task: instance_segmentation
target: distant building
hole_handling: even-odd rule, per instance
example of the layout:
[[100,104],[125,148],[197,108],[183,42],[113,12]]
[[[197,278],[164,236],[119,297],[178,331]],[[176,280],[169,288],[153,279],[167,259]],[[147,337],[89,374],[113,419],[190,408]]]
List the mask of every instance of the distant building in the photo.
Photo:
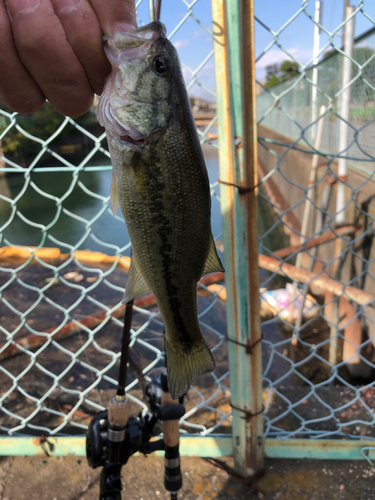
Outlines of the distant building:
[[216,102],[210,102],[204,99],[196,97],[190,96],[190,103],[194,114],[201,113],[215,113],[216,111]]

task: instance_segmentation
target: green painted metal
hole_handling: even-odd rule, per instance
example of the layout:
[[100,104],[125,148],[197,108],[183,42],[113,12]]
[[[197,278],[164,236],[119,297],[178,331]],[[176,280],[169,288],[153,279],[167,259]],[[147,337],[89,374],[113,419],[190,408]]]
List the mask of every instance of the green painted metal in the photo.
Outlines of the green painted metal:
[[[370,440],[339,440],[335,439],[327,440],[301,439],[265,439],[265,455],[270,458],[301,459],[319,459],[362,460],[366,458],[370,460],[375,460],[375,442]],[[85,435],[78,436],[48,437],[46,442],[42,443],[39,437],[0,437],[0,456],[21,456],[46,455],[46,450],[50,456],[61,456],[68,455],[85,456]],[[213,457],[232,456],[232,435],[208,436],[189,436],[181,436],[180,445],[181,456],[190,456]],[[156,452],[157,455],[162,456],[164,452]]]
[[[43,443],[39,437],[0,437],[0,456],[19,456],[46,455],[46,451],[51,456],[71,455],[82,456],[86,455],[85,447],[86,435],[74,436],[49,437]],[[221,436],[182,436],[180,440],[180,453],[184,456],[208,456],[213,457],[228,456],[232,454],[232,435]],[[160,451],[154,453],[161,456],[165,453]]]
[[211,456],[213,457],[228,456],[232,455],[232,435],[222,436],[186,437],[180,437],[180,452],[182,456]]
[[306,458],[315,459],[349,460],[366,459],[375,459],[375,441],[371,440],[349,440],[327,439],[318,440],[314,439],[266,439],[265,442],[266,457],[292,459],[302,459]]
[[43,443],[40,437],[10,437],[0,437],[0,456],[15,456],[46,455],[47,453],[52,456],[70,455],[85,456],[85,444],[86,436],[80,436],[48,437]]
[[[213,25],[215,56],[215,73],[217,92],[217,102],[223,103],[218,108],[219,166],[221,183],[221,201],[222,223],[226,274],[228,339],[233,341],[228,343],[233,415],[233,454],[236,471],[245,476],[251,476],[263,468],[262,445],[262,424],[261,405],[262,397],[260,348],[251,356],[246,352],[245,345],[251,337],[250,324],[250,291],[254,284],[249,281],[249,254],[248,249],[250,228],[248,222],[245,199],[233,185],[244,185],[246,178],[243,153],[250,139],[243,137],[244,108],[251,105],[244,98],[241,55],[243,48],[241,41],[241,2],[236,0],[226,1],[215,0],[213,4]],[[259,375],[255,379],[252,375],[251,364],[257,355],[258,359]],[[247,412],[254,414],[255,422],[245,418]],[[258,297],[258,287],[255,285],[255,292]],[[240,141],[244,147],[237,147]]]

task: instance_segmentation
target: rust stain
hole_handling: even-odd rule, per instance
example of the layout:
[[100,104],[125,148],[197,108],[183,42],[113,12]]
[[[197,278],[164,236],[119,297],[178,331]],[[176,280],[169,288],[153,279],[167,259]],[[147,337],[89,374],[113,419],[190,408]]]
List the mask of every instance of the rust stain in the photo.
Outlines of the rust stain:
[[48,438],[43,435],[42,436],[36,437],[32,439],[32,443],[36,446],[38,447],[40,446],[45,454],[45,455],[49,457],[52,452],[54,451],[55,447],[55,446],[52,442],[48,440]]
[[41,438],[39,437],[33,437],[31,441],[34,446],[40,446],[41,442]]
[[254,0],[244,0],[241,4],[241,40],[243,108],[243,137],[245,138],[243,146],[244,152],[243,160],[244,164],[244,184],[254,189],[244,196],[247,233],[248,274],[249,296],[249,327],[250,337],[247,342],[253,347],[252,354],[249,360],[251,377],[251,406],[249,410],[254,417],[250,419],[248,423],[247,442],[246,447],[247,451],[246,468],[258,473],[264,469],[263,418],[259,410],[262,406],[262,400],[261,337],[259,292],[258,245],[257,211],[258,205],[257,199],[258,191],[257,159],[258,161],[257,144],[256,98],[254,22]]
[[237,149],[241,149],[243,146],[242,137],[240,136],[236,136],[234,140],[234,144]]

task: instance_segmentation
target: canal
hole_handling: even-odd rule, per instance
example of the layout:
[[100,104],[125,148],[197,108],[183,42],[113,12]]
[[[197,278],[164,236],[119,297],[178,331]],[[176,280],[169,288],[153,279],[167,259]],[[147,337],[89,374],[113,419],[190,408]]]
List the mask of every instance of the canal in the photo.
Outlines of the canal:
[[[1,245],[18,245],[56,247],[67,253],[72,247],[79,249],[87,249],[113,255],[120,249],[128,254],[129,237],[120,213],[114,218],[109,206],[109,196],[112,173],[109,158],[105,164],[102,157],[91,162],[85,170],[73,172],[56,168],[51,171],[45,171],[46,167],[39,171],[32,172],[29,177],[22,172],[9,175],[0,179],[0,231]],[[215,184],[219,178],[217,150],[213,147],[205,146],[204,150],[210,183]],[[221,225],[219,194],[219,185],[212,188],[212,229],[215,237],[220,237]]]

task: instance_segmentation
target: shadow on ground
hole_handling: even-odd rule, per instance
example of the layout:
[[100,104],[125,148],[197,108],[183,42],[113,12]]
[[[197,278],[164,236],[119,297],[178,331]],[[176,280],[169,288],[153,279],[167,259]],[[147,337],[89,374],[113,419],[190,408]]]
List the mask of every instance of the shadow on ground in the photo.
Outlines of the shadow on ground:
[[[183,488],[179,494],[179,499],[190,500],[207,500],[211,499],[230,500],[251,500],[255,499],[274,500],[333,500],[337,499],[354,500],[375,500],[374,487],[375,469],[364,461],[284,460],[269,458],[266,462],[266,474],[254,483],[239,477],[233,472],[233,459],[228,457],[218,460],[189,457],[182,457]],[[10,457],[0,461],[0,500],[93,500],[99,497],[99,471],[88,468],[85,457],[35,457]],[[138,456],[131,458],[129,462],[123,469],[123,500],[166,500],[170,498],[163,485],[164,461],[162,457],[151,456],[147,457]]]

